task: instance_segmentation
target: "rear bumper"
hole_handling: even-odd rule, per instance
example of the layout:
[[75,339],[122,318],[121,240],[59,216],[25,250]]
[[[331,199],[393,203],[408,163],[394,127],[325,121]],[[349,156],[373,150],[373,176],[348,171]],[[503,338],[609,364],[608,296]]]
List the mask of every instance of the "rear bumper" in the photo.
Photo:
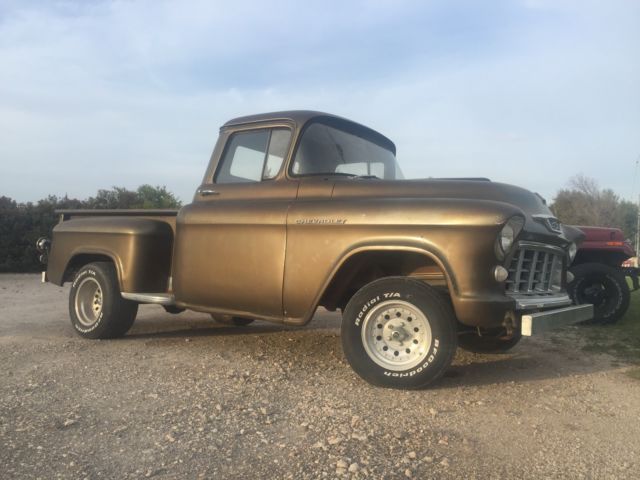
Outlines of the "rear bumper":
[[527,314],[523,314],[521,318],[521,332],[523,336],[532,336],[553,329],[592,319],[593,317],[593,305],[587,304],[585,305],[579,305],[563,308]]

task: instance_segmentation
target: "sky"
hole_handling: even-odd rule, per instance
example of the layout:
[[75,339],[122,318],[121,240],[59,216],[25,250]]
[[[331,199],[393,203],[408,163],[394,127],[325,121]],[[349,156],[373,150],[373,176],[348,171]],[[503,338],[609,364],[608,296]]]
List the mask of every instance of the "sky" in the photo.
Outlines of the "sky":
[[189,203],[203,175],[220,127],[228,118],[255,113],[294,109],[313,109],[338,114],[375,128],[393,140],[406,178],[482,176],[528,188],[551,200],[573,175],[583,173],[628,199],[638,194],[636,163],[640,156],[640,1],[618,0],[407,1],[393,0],[300,2],[296,1],[61,1],[0,0],[0,194],[25,202],[53,195],[85,198],[111,186],[163,185]]

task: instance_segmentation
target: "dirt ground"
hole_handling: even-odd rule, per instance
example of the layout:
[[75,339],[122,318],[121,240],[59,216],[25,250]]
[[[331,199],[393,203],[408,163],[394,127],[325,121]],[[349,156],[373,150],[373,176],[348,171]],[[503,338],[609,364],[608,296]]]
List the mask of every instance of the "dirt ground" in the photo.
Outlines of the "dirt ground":
[[360,380],[348,366],[340,349],[339,316],[320,311],[308,327],[297,329],[257,322],[245,328],[216,326],[206,315],[187,312],[173,316],[154,306],[143,306],[132,330],[123,340],[89,342],[74,335],[67,316],[67,288],[40,284],[37,275],[0,275],[0,478],[310,478],[638,478],[640,446],[640,383],[624,374],[625,368],[609,357],[580,351],[580,329],[574,328],[549,336],[523,340],[509,355],[475,355],[460,351],[445,378],[429,390],[405,392],[372,387]]

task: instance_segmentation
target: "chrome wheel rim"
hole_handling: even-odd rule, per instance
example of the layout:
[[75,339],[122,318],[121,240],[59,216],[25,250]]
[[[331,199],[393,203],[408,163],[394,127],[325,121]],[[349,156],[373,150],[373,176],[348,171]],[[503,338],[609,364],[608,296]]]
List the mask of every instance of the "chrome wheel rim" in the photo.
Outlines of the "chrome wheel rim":
[[372,309],[365,317],[361,331],[362,341],[365,349],[370,358],[377,364],[386,369],[394,371],[402,371],[410,369],[420,364],[428,355],[432,340],[432,333],[429,321],[425,315],[413,305],[407,302],[399,300],[391,300],[383,302]]
[[75,309],[78,320],[82,325],[88,327],[94,325],[99,318],[102,311],[103,299],[102,291],[99,282],[93,278],[85,278],[80,284],[76,292],[75,299]]

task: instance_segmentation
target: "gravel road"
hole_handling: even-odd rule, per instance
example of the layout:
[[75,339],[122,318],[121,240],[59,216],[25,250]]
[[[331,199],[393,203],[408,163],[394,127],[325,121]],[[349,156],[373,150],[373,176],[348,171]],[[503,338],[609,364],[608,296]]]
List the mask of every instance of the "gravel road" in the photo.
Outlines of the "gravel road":
[[430,390],[405,392],[372,387],[360,380],[347,365],[340,347],[339,316],[321,311],[306,328],[297,329],[257,322],[246,328],[216,326],[205,314],[188,313],[171,316],[155,305],[141,307],[137,322],[124,340],[86,341],[74,336],[67,315],[67,288],[40,284],[37,275],[0,275],[0,478],[293,478],[638,478],[640,446],[640,383],[624,375],[625,368],[606,356],[583,353],[578,347],[580,331],[574,328],[560,335],[574,339],[575,348],[566,348],[550,336],[525,340],[509,355],[475,355],[460,351],[446,377]]

